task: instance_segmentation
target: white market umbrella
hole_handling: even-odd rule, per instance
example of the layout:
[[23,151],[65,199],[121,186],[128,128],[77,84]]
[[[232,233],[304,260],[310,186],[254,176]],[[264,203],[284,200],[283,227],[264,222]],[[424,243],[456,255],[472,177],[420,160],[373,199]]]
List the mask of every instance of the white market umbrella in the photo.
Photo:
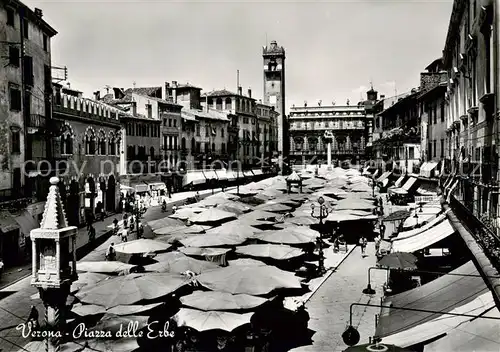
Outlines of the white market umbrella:
[[264,304],[268,300],[263,298],[245,294],[238,294],[234,295],[230,293],[224,292],[202,291],[197,291],[189,295],[180,298],[180,300],[183,305],[205,311],[237,310],[242,310],[254,308]]
[[122,305],[116,306],[107,310],[107,313],[116,315],[121,316],[134,315],[140,313],[146,312],[163,304],[162,302],[158,303],[155,303],[147,305]]
[[210,208],[198,214],[190,216],[189,220],[194,223],[209,223],[227,220],[232,218],[236,218],[236,214],[218,209],[219,208]]
[[198,274],[205,271],[215,269],[219,267],[216,263],[194,259],[180,252],[170,252],[166,253],[160,254],[153,258],[159,262],[143,267],[148,271],[163,272],[167,272],[179,274],[189,271]]
[[203,273],[197,277],[197,281],[204,286],[214,291],[221,291],[236,294],[263,295],[280,288],[301,288],[301,280],[292,273],[277,268],[273,266],[259,266],[253,265],[243,266],[237,265],[217,269]]
[[114,246],[114,248],[117,252],[129,254],[136,254],[165,251],[172,247],[167,243],[149,239],[139,239],[134,241],[120,243]]
[[98,261],[94,262],[77,262],[77,271],[84,271],[96,273],[119,273],[125,271],[129,271],[138,266],[134,265],[128,264],[115,261]]
[[193,309],[181,308],[179,312],[173,317],[179,326],[188,326],[200,332],[211,330],[223,330],[229,332],[243,325],[250,323],[250,319],[253,313],[242,314],[228,313],[230,312],[211,311],[207,312]]
[[236,248],[236,253],[255,257],[270,258],[277,260],[285,260],[295,258],[300,256],[305,253],[300,249],[292,247],[286,245],[266,244],[254,244],[252,245],[241,246]]
[[314,237],[309,234],[289,228],[284,228],[286,229],[275,231],[267,231],[254,237],[260,240],[266,242],[282,244],[303,244],[308,243],[315,242],[319,234],[316,232]]
[[132,274],[118,277],[104,281],[92,287],[85,287],[78,292],[76,296],[81,302],[103,306],[107,308],[111,308],[120,305],[126,305],[135,303],[144,300],[153,299],[164,296],[173,292],[179,288],[190,282],[184,277],[179,275],[160,273],[162,274],[150,273],[145,274]]

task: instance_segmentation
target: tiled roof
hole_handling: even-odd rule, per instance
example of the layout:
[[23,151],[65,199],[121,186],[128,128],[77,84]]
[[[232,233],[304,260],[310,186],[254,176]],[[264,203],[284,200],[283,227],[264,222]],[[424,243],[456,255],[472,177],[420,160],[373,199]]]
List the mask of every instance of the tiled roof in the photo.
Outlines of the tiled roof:
[[181,116],[187,120],[194,120],[196,117],[208,119],[224,121],[229,121],[228,117],[228,113],[225,113],[213,110],[208,110],[208,113],[206,110],[186,109],[182,109],[181,112]]
[[212,97],[233,96],[238,95],[238,94],[231,92],[225,89],[221,90],[216,90],[202,94],[202,97]]
[[133,94],[135,94],[147,97],[147,99],[159,102],[165,104],[177,105],[170,102],[163,99],[154,97],[148,96],[144,94],[133,92]]
[[142,87],[138,88],[128,88],[125,92],[126,95],[129,95],[133,93],[150,96],[153,95],[159,90],[161,91],[162,88],[160,87]]
[[103,102],[110,105],[123,104],[132,102],[132,98],[131,95],[126,95],[124,98],[120,99],[115,99],[113,94],[106,94],[102,99]]
[[187,84],[179,84],[178,83],[177,88],[190,88],[197,89],[201,90],[202,88],[195,86],[189,83],[185,83]]

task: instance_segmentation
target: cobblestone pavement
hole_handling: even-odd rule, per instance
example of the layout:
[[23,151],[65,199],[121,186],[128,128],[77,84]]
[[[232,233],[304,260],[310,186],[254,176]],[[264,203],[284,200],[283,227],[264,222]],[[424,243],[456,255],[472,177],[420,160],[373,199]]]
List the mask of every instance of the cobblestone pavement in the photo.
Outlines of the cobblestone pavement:
[[[43,318],[44,307],[40,299],[32,299],[31,296],[36,294],[37,290],[30,285],[31,277],[25,277],[0,291],[0,352],[6,352],[23,350],[23,347],[28,341],[22,338],[21,333],[14,328],[19,324],[25,322],[30,313],[31,305],[35,305],[40,313],[40,322]],[[112,236],[81,260],[92,261],[104,260],[106,250],[110,243],[119,243],[122,241],[116,236]],[[113,229],[112,222],[115,216],[107,217],[103,222],[96,222],[94,226],[96,230],[96,239]],[[169,206],[193,196],[197,193],[195,192],[174,193],[168,203]],[[147,221],[166,216],[168,215],[161,212],[160,207],[151,207],[145,217]],[[77,249],[88,243],[88,235],[85,228],[79,230],[77,237]],[[211,194],[211,189],[198,192],[202,198]],[[129,234],[129,240],[135,239],[135,234]],[[31,264],[27,268],[25,274],[30,274]],[[221,192],[218,188],[214,193]],[[119,221],[121,216],[117,215]]]
[[[347,347],[340,337],[349,323],[349,311],[351,303],[363,303],[380,304],[380,299],[383,293],[382,286],[386,280],[386,272],[372,269],[371,285],[377,292],[372,296],[363,295],[362,291],[367,285],[367,278],[368,268],[376,264],[375,248],[373,243],[369,243],[367,249],[367,256],[363,258],[359,247],[355,248],[336,270],[319,288],[307,303],[306,306],[310,316],[309,328],[317,332],[312,337],[313,345],[293,349],[294,352],[337,352],[344,351]],[[375,315],[379,313],[378,308],[356,306],[353,311],[353,324],[358,330],[361,336],[361,343],[367,343],[369,339],[375,333]]]

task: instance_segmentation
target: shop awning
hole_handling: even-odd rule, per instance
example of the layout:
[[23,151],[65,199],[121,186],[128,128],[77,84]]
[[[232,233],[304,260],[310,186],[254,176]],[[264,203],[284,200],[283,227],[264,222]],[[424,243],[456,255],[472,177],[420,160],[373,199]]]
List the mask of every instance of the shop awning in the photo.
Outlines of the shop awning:
[[386,187],[388,185],[389,179],[387,178],[383,180],[382,183],[382,187]]
[[247,170],[243,171],[244,178],[245,177],[253,177],[254,175],[251,170]]
[[401,187],[402,184],[405,177],[406,176],[400,176],[396,182],[395,183],[395,187]]
[[224,169],[219,169],[221,170],[216,170],[216,175],[219,181],[226,181],[228,180],[227,171]]
[[15,230],[20,229],[20,225],[16,222],[14,217],[10,212],[6,211],[0,211],[0,231],[4,233],[6,233]]
[[36,219],[28,212],[28,211],[24,210],[19,215],[14,218],[17,223],[20,227],[21,231],[25,236],[29,236],[31,231],[32,230],[40,227],[40,225]]
[[190,184],[195,185],[202,184],[206,183],[206,179],[202,171],[189,171],[184,175],[183,180],[183,186],[189,185]]
[[377,182],[382,182],[390,176],[392,172],[390,171],[386,171],[388,172],[384,172],[376,181]]
[[166,189],[166,187],[165,183],[161,182],[155,182],[151,183],[148,183],[150,190],[162,190]]
[[226,173],[227,180],[232,181],[236,180],[237,178],[237,172],[232,170],[227,170]]
[[436,195],[437,193],[437,185],[434,184],[434,185],[427,182],[423,182],[419,187],[417,190],[417,193],[424,196],[427,195]]
[[263,173],[261,169],[252,169],[253,174],[256,176],[262,175]]
[[[478,318],[470,321],[454,328],[443,337],[425,346],[424,351],[427,352],[460,351],[480,351],[489,352],[500,351],[500,320],[486,319]],[[498,308],[494,307],[483,316],[500,319],[500,313]]]
[[[383,342],[389,344],[393,344],[403,348],[430,341],[448,332],[453,330],[453,328],[461,326],[471,319],[470,317],[445,315],[441,315],[432,320],[418,325],[412,328],[387,337],[383,338]],[[470,302],[465,304],[461,304],[455,308],[447,312],[454,314],[461,314],[480,315],[495,306],[491,292],[485,292]],[[485,352],[488,350],[461,350],[464,351],[478,351]],[[448,349],[442,351],[453,351]],[[477,320],[484,320],[480,318]]]
[[216,180],[218,179],[217,174],[214,170],[204,170],[203,173],[207,181],[208,180],[214,179]]
[[132,183],[131,186],[132,187],[134,188],[136,192],[145,192],[149,191],[149,187],[146,183],[142,182],[137,182],[139,183]]
[[396,238],[394,239],[398,239],[398,240],[410,237],[412,237],[421,233],[437,225],[445,220],[447,210],[445,213],[440,215],[424,225],[424,226],[414,229],[400,232]]
[[383,308],[380,316],[375,335],[383,338],[384,343],[387,337],[406,331],[424,323],[443,316],[442,312],[449,312],[457,308],[473,301],[484,293],[489,293],[489,290],[477,270],[472,261],[468,262],[450,273],[457,274],[479,275],[477,276],[466,276],[444,275],[422,286],[389,297],[384,300],[383,305],[392,305],[395,307],[419,309],[435,311],[439,313],[427,313],[410,311],[399,309],[395,309]]
[[454,233],[455,231],[448,220],[444,220],[444,221],[433,227],[415,236],[399,239],[397,238],[393,240],[393,245],[392,247],[394,252],[406,252],[410,253],[418,251],[426,248],[446,238]]
[[425,162],[420,169],[420,174],[418,175],[425,177],[431,177],[432,171],[437,167],[438,163],[436,162]]
[[410,177],[402,187],[402,188],[408,192],[410,189],[414,184],[417,180],[415,177]]

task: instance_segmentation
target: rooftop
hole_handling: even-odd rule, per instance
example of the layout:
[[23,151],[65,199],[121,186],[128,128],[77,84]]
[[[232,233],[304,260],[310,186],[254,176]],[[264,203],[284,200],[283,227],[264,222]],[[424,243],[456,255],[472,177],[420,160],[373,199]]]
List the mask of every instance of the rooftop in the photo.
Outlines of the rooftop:
[[218,97],[233,96],[237,96],[238,94],[232,92],[225,89],[221,89],[223,90],[213,90],[213,91],[202,94],[202,97]]
[[208,111],[199,109],[189,109],[183,108],[181,111],[181,117],[187,120],[196,121],[196,117],[201,118],[216,120],[223,121],[229,121],[228,114],[210,109]]

